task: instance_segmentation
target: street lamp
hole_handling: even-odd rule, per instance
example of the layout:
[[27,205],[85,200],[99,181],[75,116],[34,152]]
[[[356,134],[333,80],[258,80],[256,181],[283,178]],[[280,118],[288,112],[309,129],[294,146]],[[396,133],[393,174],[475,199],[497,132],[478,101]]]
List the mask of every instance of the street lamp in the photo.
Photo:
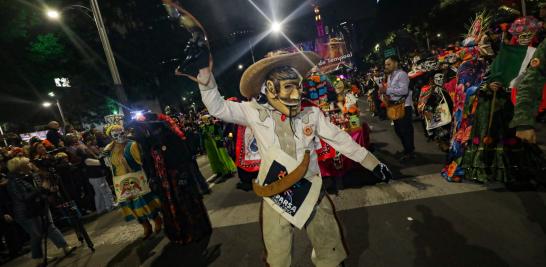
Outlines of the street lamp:
[[[55,103],[57,107],[61,117],[63,123],[63,127],[67,125],[67,122],[64,115],[59,99],[54,97],[56,96],[54,92],[49,92],[48,95],[49,97],[54,98],[55,98]],[[48,101],[44,101],[42,104],[43,107],[48,108],[52,106],[53,105],[52,103]]]
[[[62,9],[61,11],[57,11],[52,9],[46,10],[46,14],[48,18],[56,20],[60,20],[60,16],[63,11],[69,9],[73,9],[77,8],[85,10],[84,14],[88,16],[95,22],[101,42],[103,47],[107,62],[113,81],[115,89],[116,94],[118,99],[121,104],[118,103],[118,108],[122,114],[123,110],[122,104],[126,104],[128,102],[126,94],[124,90],[116,63],[106,31],[100,10],[97,0],[90,0],[90,4],[91,8],[85,6],[79,5],[71,5]],[[89,15],[90,12],[92,16]]]
[[245,67],[241,64],[239,64],[238,67],[239,70],[241,70]]
[[51,19],[58,20],[60,18],[60,14],[57,10],[49,9],[47,10],[46,11],[46,15]]
[[272,21],[271,27],[271,31],[276,33],[281,32],[282,28],[281,24],[278,22],[274,21],[273,23]]
[[437,33],[436,37],[437,36],[439,39],[441,37],[441,33]]

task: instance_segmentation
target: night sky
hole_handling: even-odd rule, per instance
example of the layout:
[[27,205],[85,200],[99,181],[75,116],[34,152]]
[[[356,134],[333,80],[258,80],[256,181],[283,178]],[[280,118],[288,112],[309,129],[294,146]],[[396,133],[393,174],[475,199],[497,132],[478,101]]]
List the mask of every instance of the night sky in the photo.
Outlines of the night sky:
[[[160,0],[143,0],[109,1],[99,0],[100,5],[123,82],[130,99],[152,99],[157,97],[162,105],[181,106],[181,96],[198,96],[196,85],[183,79],[173,77],[172,65],[163,63],[175,58],[180,58],[188,35],[182,30],[175,27],[167,19]],[[319,3],[325,26],[334,27],[345,20],[354,23],[359,42],[353,52],[361,56],[369,52],[372,46],[389,32],[407,23],[421,23],[427,20],[427,14],[441,1],[427,0],[381,0],[379,4],[374,0],[254,0],[255,4],[269,17],[281,21],[287,17],[291,17],[282,26],[287,36],[295,42],[313,40],[316,34],[312,3]],[[217,75],[222,92],[227,96],[237,95],[241,71],[236,68],[238,64],[248,65],[252,63],[248,42],[268,29],[270,25],[248,0],[189,0],[180,2],[203,23],[210,37]],[[98,105],[104,101],[104,96],[112,96],[110,75],[106,66],[103,52],[93,24],[80,13],[70,11],[63,17],[64,31],[50,22],[43,22],[38,27],[41,33],[54,31],[64,44],[67,51],[73,58],[71,62],[62,62],[62,72],[74,78],[72,91],[66,91],[62,100],[67,107],[70,120],[77,120],[81,118],[78,109],[78,104],[95,98]],[[57,115],[54,109],[45,110],[38,105],[53,86],[52,82],[38,75],[57,67],[50,64],[20,64],[25,59],[16,55],[24,52],[29,43],[11,43],[6,47],[2,47],[2,81],[9,84],[0,88],[0,122],[24,122],[27,129],[29,125],[42,125]],[[269,35],[254,47],[256,60],[261,59],[266,52],[289,46],[282,36]],[[457,27],[449,24],[458,21],[467,21],[471,14],[463,15],[457,10],[458,14],[452,14],[454,19],[431,23],[445,31],[455,28],[452,32],[458,36],[464,29],[464,23],[457,22]],[[13,0],[19,3],[35,3],[34,11],[38,10],[40,3],[45,2],[60,7],[75,4],[89,5],[87,0]],[[39,16],[34,19],[45,19]],[[458,2],[473,2],[462,0]]]

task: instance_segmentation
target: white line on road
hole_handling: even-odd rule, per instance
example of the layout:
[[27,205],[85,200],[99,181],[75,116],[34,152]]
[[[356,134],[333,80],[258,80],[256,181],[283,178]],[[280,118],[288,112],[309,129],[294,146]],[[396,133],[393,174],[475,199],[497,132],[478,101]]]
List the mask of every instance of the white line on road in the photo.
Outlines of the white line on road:
[[207,181],[205,182],[210,183],[215,177],[216,179],[216,176],[218,175],[214,174],[205,180]]
[[[373,206],[413,200],[457,194],[481,191],[491,189],[502,188],[502,184],[491,184],[487,186],[473,183],[451,183],[447,182],[438,174],[433,174],[395,181],[389,184],[382,184],[356,189],[348,189],[340,191],[338,196],[332,197],[338,211],[355,209],[369,206]],[[214,228],[224,227],[258,222],[259,202],[245,204],[217,209],[209,209],[209,216]]]

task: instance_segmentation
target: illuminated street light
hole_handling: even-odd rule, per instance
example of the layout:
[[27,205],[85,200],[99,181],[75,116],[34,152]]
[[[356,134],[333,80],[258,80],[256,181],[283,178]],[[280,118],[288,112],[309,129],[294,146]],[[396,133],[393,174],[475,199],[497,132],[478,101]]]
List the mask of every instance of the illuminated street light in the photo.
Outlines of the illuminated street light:
[[241,64],[239,64],[238,67],[239,70],[241,70],[245,67]]
[[185,101],[187,100],[186,97],[182,97],[182,100]]
[[[63,12],[70,9],[77,9],[84,12],[82,13],[87,16],[95,23],[106,58],[107,63],[111,74],[118,102],[118,108],[121,114],[124,111],[123,106],[128,102],[126,93],[124,89],[110,43],[104,24],[103,20],[97,0],[89,0],[90,7],[77,4],[67,6],[59,10],[49,9],[45,10],[46,16],[50,19],[59,21]],[[60,80],[54,82],[56,82],[57,87],[70,87],[69,80],[65,78],[57,78]]]
[[278,22],[274,21],[273,23],[272,21],[271,27],[271,31],[274,32],[278,33],[279,32],[282,30],[281,24]]
[[374,48],[376,50],[374,51],[379,51],[380,47],[380,44],[376,44]]
[[55,93],[54,92],[50,92],[49,91],[48,96],[53,97],[55,97]]
[[44,102],[43,101],[42,106],[47,108],[50,107],[51,107],[52,103],[50,102],[46,102],[48,101]]
[[437,36],[439,39],[441,37],[441,33],[437,33],[436,37]]
[[46,15],[51,19],[57,20],[60,19],[60,15],[59,11],[51,9],[47,9],[49,10],[46,10]]

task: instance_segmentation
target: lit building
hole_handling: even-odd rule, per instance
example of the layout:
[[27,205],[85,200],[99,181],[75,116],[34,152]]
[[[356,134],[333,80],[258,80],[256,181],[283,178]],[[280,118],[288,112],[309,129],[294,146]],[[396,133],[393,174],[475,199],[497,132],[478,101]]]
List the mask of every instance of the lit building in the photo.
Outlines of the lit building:
[[323,37],[326,35],[325,30],[320,12],[320,8],[318,5],[314,5],[315,20],[317,35],[319,38]]

